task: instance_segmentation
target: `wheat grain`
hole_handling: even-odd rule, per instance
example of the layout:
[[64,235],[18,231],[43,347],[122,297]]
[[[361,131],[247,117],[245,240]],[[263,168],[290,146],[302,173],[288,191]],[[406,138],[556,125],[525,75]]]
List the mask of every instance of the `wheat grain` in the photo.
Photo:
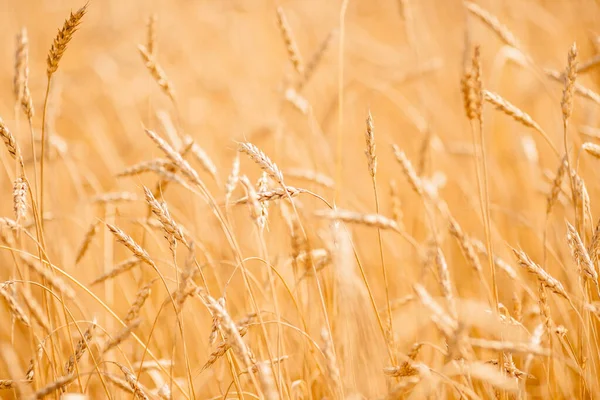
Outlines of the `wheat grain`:
[[136,297],[134,301],[130,307],[123,321],[127,325],[139,316],[141,309],[151,293],[151,288],[154,282],[154,280],[145,285],[136,293]]
[[89,227],[85,234],[82,242],[77,252],[75,260],[75,264],[78,264],[85,255],[88,249],[98,230],[98,226],[100,225],[100,221],[94,221]]
[[543,269],[535,263],[521,250],[513,249],[514,254],[517,256],[520,266],[524,268],[529,272],[533,274],[537,277],[540,284],[548,288],[553,292],[565,298],[566,299],[570,299],[566,291],[561,283],[550,275]]
[[59,31],[52,44],[47,57],[47,76],[49,77],[57,71],[59,63],[68,45],[81,22],[81,21],[87,10],[87,3],[78,10],[75,14],[71,13],[68,19],[66,19],[62,27]]
[[65,375],[57,378],[49,384],[36,391],[32,398],[33,399],[41,399],[62,388],[67,386],[77,378],[78,374],[72,374],[68,375]]
[[587,142],[582,145],[582,149],[584,150],[588,153],[597,158],[600,158],[600,145],[595,144],[590,142]]
[[408,180],[411,187],[418,195],[423,196],[425,193],[423,188],[423,184],[421,180],[418,176],[412,164],[406,156],[404,152],[400,150],[398,146],[392,144],[392,146],[396,159],[400,164],[404,173]]
[[18,145],[13,134],[9,131],[7,127],[0,117],[0,136],[4,142],[7,149],[12,158],[16,160],[21,157],[20,154]]
[[598,274],[584,245],[576,229],[571,224],[567,222],[567,240],[573,257],[584,274],[598,287]]
[[27,327],[30,327],[31,325],[29,318],[23,309],[19,304],[16,298],[4,287],[0,285],[0,294],[5,300],[8,306],[13,317]]
[[170,100],[174,102],[176,101],[175,92],[173,85],[162,68],[157,62],[153,55],[150,53],[146,47],[142,45],[138,45],[138,49],[144,63],[147,69],[150,73],[152,77],[164,93],[168,96]]
[[105,193],[97,195],[92,198],[92,202],[97,203],[104,204],[108,203],[129,202],[134,202],[139,200],[139,197],[134,193],[123,191],[124,192],[119,192]]
[[230,199],[239,181],[240,163],[240,159],[239,154],[237,151],[233,162],[232,169],[227,180],[225,187],[225,204],[228,205]]
[[293,35],[292,31],[282,7],[277,7],[277,20],[279,28],[285,43],[288,56],[297,73],[300,75],[304,75],[304,65],[297,44]]
[[239,145],[239,151],[244,153],[248,155],[254,162],[258,164],[260,168],[268,173],[270,177],[283,186],[285,186],[283,182],[283,175],[275,163],[253,144],[246,142],[240,142]]
[[82,358],[92,339],[95,330],[97,325],[95,319],[84,332],[83,335],[76,345],[74,354],[71,355],[64,368],[64,374],[69,375],[73,373],[75,369],[75,365]]
[[105,281],[113,278],[123,273],[128,271],[140,263],[140,258],[134,257],[126,260],[118,264],[111,270],[105,273],[90,283],[90,285],[94,285]]
[[166,141],[161,138],[154,132],[148,129],[145,129],[146,134],[150,137],[153,142],[160,148],[171,161],[183,174],[187,178],[194,184],[200,184],[201,181],[197,173],[189,164],[186,160],[184,160],[181,154],[173,150],[173,149]]
[[568,53],[568,62],[565,74],[565,85],[561,102],[563,117],[563,121],[566,123],[571,117],[573,106],[573,96],[575,88],[574,86],[577,76],[577,56],[578,52],[575,42]]
[[487,90],[483,90],[484,100],[488,102],[494,106],[498,110],[499,110],[513,118],[515,121],[519,122],[525,126],[532,128],[541,133],[545,136],[545,133],[538,123],[533,120],[528,114],[524,112],[514,105],[503,98],[498,94]]
[[145,400],[149,400],[149,398],[141,387],[135,375],[126,367],[118,363],[116,364],[124,375],[127,382],[130,386],[133,391],[134,391],[134,395],[138,398]]
[[[289,197],[295,197],[302,193],[307,192],[303,189],[290,186],[286,186],[285,189],[279,188],[275,188],[267,190],[261,191],[256,192],[256,200],[261,203],[286,199]],[[244,204],[248,202],[248,197],[244,197],[236,201],[236,204]]]
[[148,52],[152,57],[156,57],[157,53],[157,40],[156,27],[158,18],[156,14],[153,14],[148,17],[147,24],[147,35],[146,48]]
[[365,152],[367,157],[369,172],[372,178],[374,178],[376,174],[377,168],[377,161],[375,140],[374,135],[374,131],[373,120],[370,110],[366,120],[366,126],[367,126],[365,134],[366,144],[366,150]]
[[498,18],[476,4],[466,0],[464,3],[467,9],[470,13],[478,18],[489,27],[491,28],[493,32],[497,35],[502,42],[517,49],[521,49],[521,45],[513,33],[504,25],[500,22]]
[[381,229],[387,229],[399,232],[401,231],[397,223],[393,220],[379,214],[365,214],[347,210],[337,209],[331,210],[321,210],[315,211],[315,215],[321,218],[343,221],[343,222],[348,223],[360,224]]
[[186,239],[183,234],[183,231],[170,215],[166,203],[161,203],[157,200],[149,189],[143,186],[146,200],[154,214],[160,222],[165,232],[167,239],[171,243],[171,237],[179,241],[187,246],[188,244]]
[[101,354],[106,354],[112,349],[118,346],[128,338],[134,329],[135,329],[140,325],[141,321],[140,319],[135,319],[137,320],[132,320],[128,321],[126,326],[119,331],[115,336],[111,337],[109,341],[106,342],[102,348]]
[[126,247],[132,252],[135,257],[151,266],[154,266],[154,263],[151,259],[148,253],[128,235],[119,228],[115,226],[110,224],[106,224],[111,233],[115,236],[118,242],[122,244]]
[[21,104],[23,98],[26,79],[28,66],[28,52],[29,42],[26,28],[24,26],[17,35],[16,38],[16,43],[15,60],[13,82],[13,91],[15,98],[17,104]]
[[191,153],[201,165],[205,171],[209,173],[213,179],[217,180],[217,168],[213,161],[205,150],[200,147],[197,143],[193,143],[191,149]]
[[27,183],[23,177],[18,177],[15,181],[13,187],[13,199],[14,209],[16,221],[18,223],[26,218],[27,210],[26,195],[27,197]]

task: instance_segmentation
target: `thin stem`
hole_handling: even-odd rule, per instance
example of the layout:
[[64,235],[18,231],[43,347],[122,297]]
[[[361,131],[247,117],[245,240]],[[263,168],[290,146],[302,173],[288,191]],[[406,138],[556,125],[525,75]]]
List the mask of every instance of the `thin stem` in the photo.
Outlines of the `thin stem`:
[[[379,228],[377,229],[378,235],[378,243],[379,247],[380,257],[382,272],[385,288],[386,299],[388,315],[388,323],[386,327],[387,331],[386,332],[386,341],[388,342],[388,346],[393,345],[393,324],[391,304],[389,290],[389,285],[386,266],[385,265],[381,229]],[[373,175],[372,180],[375,200],[376,206],[376,213],[380,215],[380,208],[379,199],[376,182],[376,177]],[[395,357],[393,357],[391,361],[392,361],[392,365],[396,365]]]
[[41,147],[40,174],[40,189],[39,193],[40,205],[40,211],[42,231],[43,231],[44,219],[43,221],[44,209],[44,176],[46,153],[46,144],[47,140],[46,135],[47,135],[46,122],[47,109],[51,84],[52,75],[49,75],[47,81],[42,117],[42,124]]

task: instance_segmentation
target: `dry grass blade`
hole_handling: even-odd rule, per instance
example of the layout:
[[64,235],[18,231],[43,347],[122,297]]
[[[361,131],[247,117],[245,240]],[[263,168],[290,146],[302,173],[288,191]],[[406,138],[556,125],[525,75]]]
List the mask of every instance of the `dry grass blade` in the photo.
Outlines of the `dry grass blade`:
[[71,13],[69,18],[65,21],[63,26],[59,31],[52,44],[47,57],[47,74],[49,78],[58,69],[59,63],[67,47],[87,10],[87,3],[78,10],[75,14]]
[[341,221],[347,223],[361,224],[366,226],[392,230],[400,233],[400,229],[396,221],[379,214],[365,214],[347,210],[336,209],[332,210],[326,209],[328,210],[321,210],[315,211],[315,215],[322,218]]

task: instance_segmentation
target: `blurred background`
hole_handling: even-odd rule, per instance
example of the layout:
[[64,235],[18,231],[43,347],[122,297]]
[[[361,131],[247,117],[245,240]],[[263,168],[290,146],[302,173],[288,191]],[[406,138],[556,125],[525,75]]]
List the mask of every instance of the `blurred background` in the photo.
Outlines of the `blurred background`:
[[[52,81],[47,124],[50,140],[46,193],[46,242],[51,260],[85,285],[128,255],[104,227],[82,263],[74,264],[75,255],[86,231],[96,219],[117,224],[136,238],[140,231],[134,220],[144,216],[142,184],[151,187],[154,177],[116,177],[128,166],[164,155],[144,133],[144,126],[169,139],[189,134],[217,165],[216,180],[204,171],[200,174],[220,205],[239,141],[253,142],[285,172],[300,168],[317,171],[333,179],[336,189],[288,177],[287,184],[308,188],[339,207],[365,213],[375,212],[375,201],[365,156],[365,119],[370,111],[374,120],[379,166],[377,178],[382,214],[392,215],[391,179],[396,182],[406,231],[421,245],[430,239],[430,227],[420,199],[413,193],[393,155],[391,143],[405,151],[423,178],[437,189],[466,233],[484,239],[476,180],[471,133],[464,111],[459,82],[474,45],[481,45],[484,86],[518,106],[540,124],[558,149],[563,149],[560,99],[563,85],[548,78],[543,68],[564,72],[569,48],[576,41],[580,60],[589,60],[599,52],[600,3],[591,0],[477,1],[480,6],[496,16],[520,41],[523,54],[504,44],[483,22],[468,13],[460,0],[351,0],[347,2],[314,0],[130,1],[93,0]],[[512,260],[508,245],[525,249],[533,259],[542,259],[547,192],[560,161],[540,135],[487,106],[484,125],[489,176],[492,235],[498,254]],[[33,175],[30,133],[23,115],[16,112],[13,91],[15,36],[25,26],[29,37],[30,87],[35,109],[34,134],[39,137],[46,81],[46,56],[55,35],[69,14],[82,6],[83,2],[0,0],[0,115],[22,147],[29,176]],[[186,191],[175,188],[166,197],[173,215],[204,244],[203,257],[233,261],[226,247],[226,240],[208,206]],[[381,339],[371,314],[366,334],[352,336],[357,344],[368,338],[374,344],[358,350],[349,388],[368,397],[386,393],[380,372],[386,362]],[[382,238],[390,276],[390,297],[401,298],[423,276],[422,262],[411,245],[388,233]],[[379,307],[386,301],[379,263],[377,235],[371,228],[355,227],[352,237]],[[290,61],[277,21],[277,6],[282,7],[305,64],[323,47],[323,56],[308,81],[298,87],[298,75]],[[145,67],[136,46],[147,43],[148,17],[156,15],[156,59],[175,89],[175,103],[163,94]],[[570,131],[573,147],[598,138],[598,104],[578,96]],[[149,272],[90,289],[120,314],[125,311]],[[564,221],[570,214],[561,206],[551,218],[548,240],[554,251],[549,267],[557,276],[574,281],[573,272],[561,263],[570,256],[564,242]],[[459,297],[477,299],[481,291],[458,246],[449,242],[445,250]],[[271,262],[282,268],[289,251],[288,227],[274,211],[265,240]],[[245,207],[233,210],[235,233],[248,257],[260,254]],[[0,173],[0,216],[12,216],[13,165],[4,149],[0,153],[4,167]],[[116,327],[95,300],[82,295],[83,311],[77,317],[89,320],[94,316],[109,329]],[[582,156],[579,166],[592,200],[598,192],[596,161]],[[313,197],[301,200],[313,242],[319,242],[323,225],[307,212],[324,205]],[[137,193],[140,202],[97,202],[97,196],[121,192]],[[169,252],[156,231],[147,251],[168,264]],[[515,289],[506,276],[499,276],[500,301],[510,305]],[[0,251],[0,274],[3,280],[11,279],[11,254]],[[261,171],[246,157],[242,157],[242,171],[255,183]],[[580,75],[578,82],[594,89],[598,84],[598,69]],[[1,340],[20,342],[9,325],[0,329]],[[233,292],[231,303],[243,315],[245,295]],[[210,316],[203,311],[203,323],[197,322],[203,338],[210,332]],[[397,332],[405,350],[418,332]],[[201,367],[208,351],[204,343],[192,363]],[[309,333],[317,337],[322,322],[315,321]],[[373,367],[360,376],[373,351]],[[223,389],[207,386],[207,394],[216,395]],[[363,303],[356,306],[365,314],[372,313]],[[222,272],[221,279],[229,277],[231,269]],[[164,267],[173,281],[176,273]],[[23,369],[30,356],[23,356]]]

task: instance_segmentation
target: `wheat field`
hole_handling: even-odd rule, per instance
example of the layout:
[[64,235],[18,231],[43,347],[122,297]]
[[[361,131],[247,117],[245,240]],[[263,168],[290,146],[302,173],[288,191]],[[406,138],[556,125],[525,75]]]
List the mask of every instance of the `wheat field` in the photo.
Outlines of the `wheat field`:
[[418,0],[354,0],[90,1],[1,1],[0,86],[0,399],[113,399],[587,399],[600,398],[600,227],[595,216],[600,162],[600,4],[590,0]]

